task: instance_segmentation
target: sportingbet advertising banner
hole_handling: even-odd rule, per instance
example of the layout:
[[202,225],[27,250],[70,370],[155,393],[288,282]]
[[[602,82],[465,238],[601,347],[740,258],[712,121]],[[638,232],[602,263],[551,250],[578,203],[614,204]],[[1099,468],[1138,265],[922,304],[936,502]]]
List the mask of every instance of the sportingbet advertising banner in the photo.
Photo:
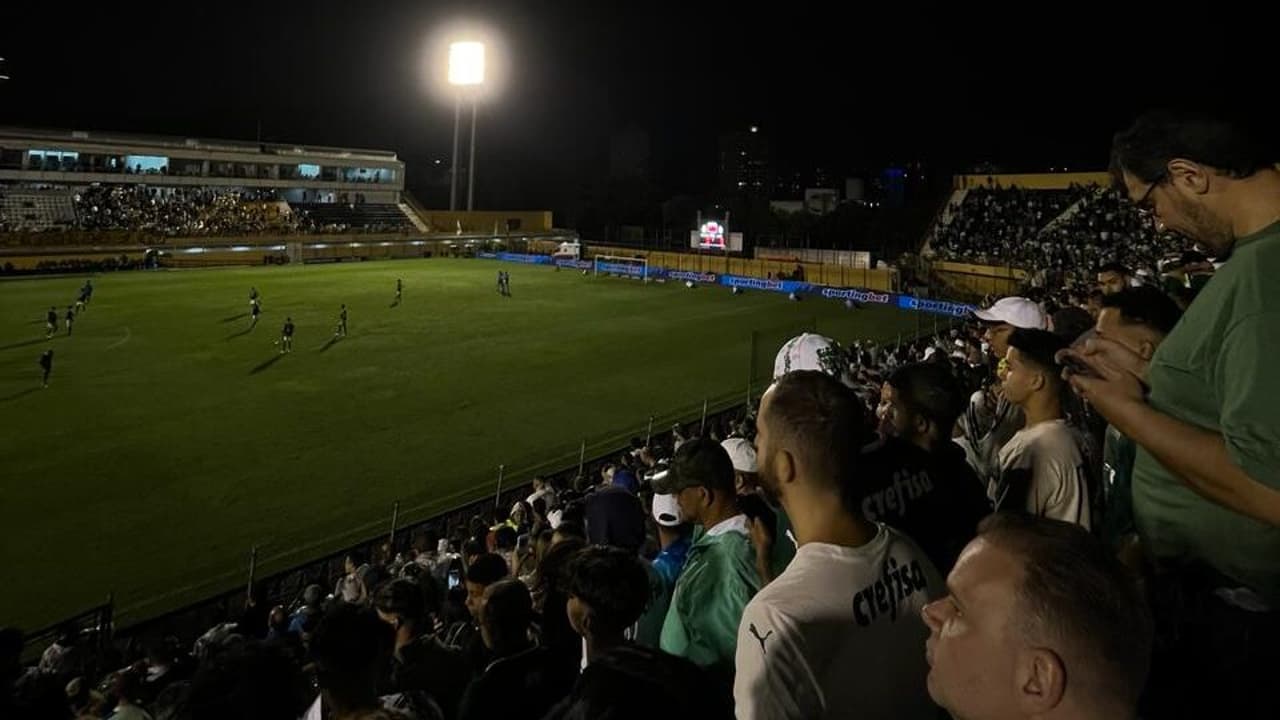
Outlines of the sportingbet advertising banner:
[[[688,281],[754,290],[759,290],[789,294],[817,294],[824,298],[850,300],[863,304],[895,305],[901,309],[957,317],[966,316],[978,308],[968,304],[924,298],[904,294],[881,292],[859,288],[830,287],[797,280],[780,280],[731,275],[718,275],[707,272],[672,270],[650,266],[648,273],[649,278],[677,281]],[[591,261],[558,259],[553,262],[550,256],[512,253],[480,253],[477,257],[529,264],[550,264],[582,270],[595,268]],[[601,261],[599,267],[600,272],[639,277],[642,273],[642,265]]]

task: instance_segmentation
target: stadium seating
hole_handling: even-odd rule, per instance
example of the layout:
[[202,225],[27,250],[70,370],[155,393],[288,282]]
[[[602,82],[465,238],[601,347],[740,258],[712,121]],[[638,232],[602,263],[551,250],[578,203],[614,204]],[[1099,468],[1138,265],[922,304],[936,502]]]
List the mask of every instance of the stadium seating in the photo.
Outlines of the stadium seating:
[[0,191],[0,228],[13,231],[32,231],[36,232],[73,227],[76,222],[76,214],[71,193],[65,190],[30,190],[5,188]]
[[412,231],[415,227],[397,204],[296,203],[291,203],[290,207],[301,216],[302,220],[310,230],[320,232],[360,230],[385,232],[390,231]]

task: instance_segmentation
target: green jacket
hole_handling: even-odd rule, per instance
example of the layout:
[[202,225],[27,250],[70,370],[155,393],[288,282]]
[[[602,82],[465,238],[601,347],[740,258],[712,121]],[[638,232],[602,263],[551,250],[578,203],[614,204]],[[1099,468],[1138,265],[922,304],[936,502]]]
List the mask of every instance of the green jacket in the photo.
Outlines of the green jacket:
[[731,670],[735,655],[738,626],[746,605],[762,585],[755,564],[755,552],[743,525],[744,515],[725,522],[735,524],[722,532],[701,534],[690,549],[684,569],[677,582],[661,632],[660,649],[688,659],[700,666]]

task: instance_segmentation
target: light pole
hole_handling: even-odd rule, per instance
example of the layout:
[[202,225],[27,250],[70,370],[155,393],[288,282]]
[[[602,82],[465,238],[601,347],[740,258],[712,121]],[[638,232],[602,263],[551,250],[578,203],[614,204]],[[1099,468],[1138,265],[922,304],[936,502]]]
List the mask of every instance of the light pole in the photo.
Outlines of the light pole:
[[[460,125],[463,97],[466,88],[477,88],[484,83],[485,65],[485,47],[483,43],[474,41],[460,41],[449,44],[448,82],[457,88],[457,98],[456,102],[451,185],[450,210],[457,210],[457,179]],[[477,103],[476,94],[471,92],[472,113],[467,202],[467,211],[473,210]]]

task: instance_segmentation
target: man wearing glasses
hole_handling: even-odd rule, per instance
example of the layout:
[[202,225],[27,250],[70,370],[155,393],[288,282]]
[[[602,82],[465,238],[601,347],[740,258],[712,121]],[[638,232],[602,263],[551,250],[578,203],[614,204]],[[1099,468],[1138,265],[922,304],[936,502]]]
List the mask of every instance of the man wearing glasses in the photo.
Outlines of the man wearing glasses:
[[1158,229],[1186,236],[1219,261],[1231,257],[1208,283],[1148,362],[1107,338],[1092,339],[1085,348],[1063,353],[1084,365],[1068,375],[1074,389],[1138,446],[1132,477],[1133,510],[1143,547],[1156,569],[1151,590],[1164,636],[1176,645],[1170,664],[1185,673],[1200,665],[1196,684],[1182,684],[1172,675],[1164,679],[1165,688],[1217,697],[1220,714],[1224,697],[1265,705],[1241,707],[1244,715],[1280,717],[1275,693],[1232,692],[1253,687],[1261,668],[1277,666],[1280,629],[1280,178],[1274,154],[1248,128],[1221,118],[1185,113],[1160,112],[1144,115],[1112,142],[1112,172],[1125,193]]

